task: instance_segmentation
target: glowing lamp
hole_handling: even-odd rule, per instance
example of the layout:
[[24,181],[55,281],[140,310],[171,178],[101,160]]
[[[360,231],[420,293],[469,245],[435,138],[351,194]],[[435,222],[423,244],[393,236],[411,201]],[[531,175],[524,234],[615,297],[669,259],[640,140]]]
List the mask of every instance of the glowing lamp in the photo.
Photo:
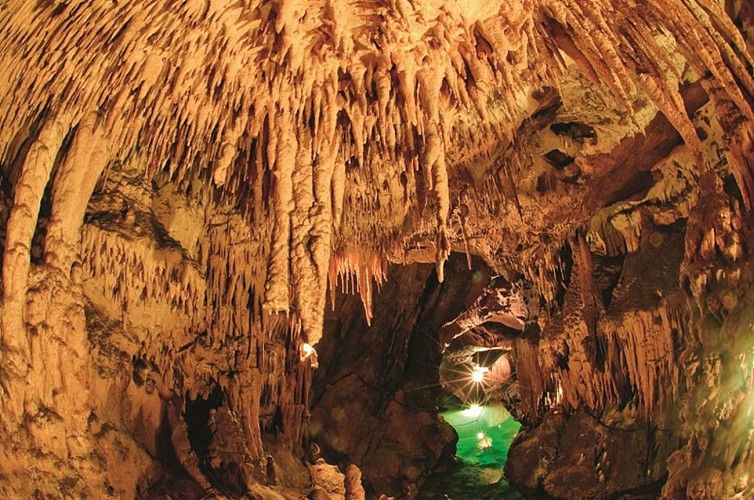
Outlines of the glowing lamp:
[[474,368],[471,375],[471,380],[475,383],[479,383],[483,382],[484,378],[489,369],[490,368],[477,365]]
[[304,359],[308,358],[317,351],[309,344],[307,343],[302,344],[303,356]]

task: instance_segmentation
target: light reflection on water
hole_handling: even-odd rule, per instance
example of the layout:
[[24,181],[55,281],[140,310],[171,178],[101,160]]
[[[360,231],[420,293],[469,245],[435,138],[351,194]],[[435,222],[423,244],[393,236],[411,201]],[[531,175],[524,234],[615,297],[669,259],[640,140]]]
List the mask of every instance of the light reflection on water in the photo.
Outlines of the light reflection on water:
[[445,471],[436,473],[425,482],[420,491],[419,499],[441,499],[450,498],[454,500],[519,499],[526,498],[509,485],[503,474],[503,467],[507,458],[508,451],[520,427],[503,406],[498,404],[489,406],[473,406],[469,409],[447,411],[440,415],[454,427],[459,436],[456,455],[460,462]]

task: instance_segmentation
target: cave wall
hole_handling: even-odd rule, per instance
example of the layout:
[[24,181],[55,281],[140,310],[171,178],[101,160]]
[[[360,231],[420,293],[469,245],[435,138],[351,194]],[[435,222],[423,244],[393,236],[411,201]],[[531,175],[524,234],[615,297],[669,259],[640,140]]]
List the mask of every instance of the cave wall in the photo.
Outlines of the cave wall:
[[[648,121],[645,137],[638,143],[629,137],[621,142],[632,144],[633,154],[655,156],[650,165],[648,183],[637,192],[623,191],[627,198],[598,209],[561,252],[555,307],[541,309],[536,319],[541,331],[539,337],[518,339],[515,349],[516,369],[525,427],[511,451],[506,470],[512,481],[526,489],[560,497],[605,496],[620,494],[660,494],[669,498],[728,498],[752,494],[748,476],[748,415],[752,412],[746,396],[750,390],[746,314],[749,290],[749,223],[743,214],[745,202],[725,158],[718,156],[728,131],[710,115],[709,106],[698,100],[692,88],[684,98],[694,111],[694,119],[711,171],[699,176],[683,172],[692,164],[687,147],[667,135],[662,141],[661,114]],[[629,435],[646,453],[615,453]],[[573,439],[573,435],[589,436],[589,445]]]
[[[301,456],[313,367],[300,357],[300,331],[272,315],[261,319],[259,267],[251,266],[259,249],[254,232],[235,209],[215,202],[211,191],[192,192],[191,182],[179,189],[162,176],[148,182],[136,162],[108,171],[82,215],[81,249],[90,258],[74,263],[68,275],[50,263],[51,250],[34,247],[24,320],[29,333],[28,357],[19,367],[5,362],[5,402],[13,405],[24,424],[16,425],[7,411],[3,491],[11,497],[58,494],[121,497],[144,496],[175,488],[192,498],[212,489],[233,496],[249,492],[263,498],[280,497],[265,484],[296,497],[310,488],[310,477],[300,460],[292,462],[288,456]],[[52,216],[42,212],[35,241],[48,242]],[[275,475],[271,450],[290,466],[282,479]],[[23,481],[29,470],[43,470],[35,482]],[[263,436],[273,443],[264,447]],[[75,398],[63,397],[72,390]]]

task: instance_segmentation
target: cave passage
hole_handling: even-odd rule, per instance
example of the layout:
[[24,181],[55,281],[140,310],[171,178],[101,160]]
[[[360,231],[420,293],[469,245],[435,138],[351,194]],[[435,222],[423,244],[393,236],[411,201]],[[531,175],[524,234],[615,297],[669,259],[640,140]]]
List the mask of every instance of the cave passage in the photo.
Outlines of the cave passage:
[[440,414],[445,421],[453,427],[458,435],[456,450],[457,461],[449,470],[439,471],[429,478],[422,488],[419,498],[437,498],[520,499],[525,498],[509,484],[503,473],[509,450],[521,426],[510,414],[501,403],[482,406],[473,404],[467,408],[448,410]]
[[458,437],[456,456],[463,462],[470,464],[484,466],[493,466],[502,469],[506,461],[509,449],[521,426],[500,403],[486,406],[472,405],[468,408],[460,410],[449,410],[440,415],[456,430]]

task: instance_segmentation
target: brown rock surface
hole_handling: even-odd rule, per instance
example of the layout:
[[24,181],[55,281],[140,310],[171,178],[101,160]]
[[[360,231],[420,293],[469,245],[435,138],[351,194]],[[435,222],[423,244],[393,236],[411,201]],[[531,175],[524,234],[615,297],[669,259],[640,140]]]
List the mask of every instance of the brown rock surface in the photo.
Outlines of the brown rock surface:
[[[426,475],[452,447],[453,434],[437,420],[436,394],[423,388],[440,383],[441,348],[464,355],[477,347],[505,351],[484,395],[504,400],[526,425],[508,466],[512,478],[527,487],[566,497],[638,494],[662,487],[666,497],[724,498],[753,496],[751,440],[754,250],[754,91],[751,2],[736,0],[560,0],[216,1],[8,0],[0,3],[0,497],[133,498],[165,495],[276,498],[308,495],[304,447],[319,441],[330,462],[359,465],[369,492],[413,495]],[[631,453],[612,455],[630,436],[640,444]]]

